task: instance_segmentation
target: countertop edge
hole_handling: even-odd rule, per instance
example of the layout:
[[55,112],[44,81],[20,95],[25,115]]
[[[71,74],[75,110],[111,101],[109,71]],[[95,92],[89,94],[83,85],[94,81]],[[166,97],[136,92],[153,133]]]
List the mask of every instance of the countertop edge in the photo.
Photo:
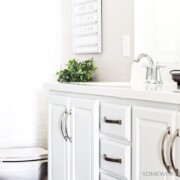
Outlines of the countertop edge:
[[115,97],[119,98],[128,99],[138,100],[155,102],[164,103],[176,104],[180,104],[180,93],[174,93],[173,90],[165,91],[156,91],[140,89],[123,88],[115,87],[111,87],[93,86],[83,85],[71,84],[67,84],[52,82],[48,83],[45,83],[44,86],[45,89],[51,91],[56,91],[72,93],[81,94],[93,95],[102,96]]

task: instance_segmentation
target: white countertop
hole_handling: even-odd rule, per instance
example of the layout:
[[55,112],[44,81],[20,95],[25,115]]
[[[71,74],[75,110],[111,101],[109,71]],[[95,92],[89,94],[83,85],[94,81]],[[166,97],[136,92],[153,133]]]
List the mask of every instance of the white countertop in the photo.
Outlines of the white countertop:
[[154,85],[145,85],[141,84],[135,85],[131,84],[128,82],[105,82],[83,83],[65,83],[51,82],[45,84],[45,88],[51,91],[56,91],[67,92],[83,94],[94,95],[107,96],[112,97],[116,97],[128,99],[132,99],[149,101],[176,104],[180,104],[180,90],[177,89],[177,85],[176,84],[170,85],[160,85],[162,86]]

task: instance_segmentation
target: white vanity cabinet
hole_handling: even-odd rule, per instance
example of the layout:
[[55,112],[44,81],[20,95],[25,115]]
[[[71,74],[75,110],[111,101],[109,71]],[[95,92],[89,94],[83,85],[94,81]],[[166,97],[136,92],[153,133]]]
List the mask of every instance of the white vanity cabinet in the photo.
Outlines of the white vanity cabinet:
[[[158,180],[174,180],[175,176],[168,173],[168,170],[170,173],[174,173],[171,166],[170,157],[170,149],[172,141],[172,137],[177,127],[176,125],[177,119],[177,111],[156,108],[144,107],[134,107],[133,110],[133,174],[134,180],[151,180],[149,179]],[[178,154],[177,151],[172,154]],[[176,157],[173,158],[177,159]]]
[[49,179],[52,180],[99,180],[99,137],[99,122],[98,124],[99,116],[99,110],[98,101],[94,100],[89,100],[62,96],[58,96],[50,95],[50,106],[49,135],[49,174]]
[[99,87],[95,87],[76,85],[77,86],[64,84],[59,85],[49,84],[50,90],[49,139],[49,180],[163,180],[180,180],[180,150],[180,96],[171,92],[168,95],[167,91],[157,93],[145,90],[141,91],[131,89],[127,89]]

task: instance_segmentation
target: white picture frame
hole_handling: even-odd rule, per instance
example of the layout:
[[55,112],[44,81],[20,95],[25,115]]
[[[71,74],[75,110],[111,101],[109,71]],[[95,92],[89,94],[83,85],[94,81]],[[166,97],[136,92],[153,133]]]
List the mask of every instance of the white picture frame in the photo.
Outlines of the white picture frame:
[[102,7],[101,9],[102,4],[101,0],[73,0],[73,15],[72,19],[73,23],[72,25],[73,31],[73,53],[77,54],[96,53],[101,53],[102,51],[102,39],[101,35],[102,29]]

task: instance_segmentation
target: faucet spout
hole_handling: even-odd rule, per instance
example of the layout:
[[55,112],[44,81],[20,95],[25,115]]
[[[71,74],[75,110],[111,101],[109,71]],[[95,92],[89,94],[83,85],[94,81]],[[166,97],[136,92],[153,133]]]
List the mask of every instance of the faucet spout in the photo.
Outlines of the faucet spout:
[[146,58],[148,60],[149,64],[152,69],[154,68],[154,63],[151,57],[147,54],[141,53],[143,54],[141,54],[133,61],[138,62],[143,58]]

